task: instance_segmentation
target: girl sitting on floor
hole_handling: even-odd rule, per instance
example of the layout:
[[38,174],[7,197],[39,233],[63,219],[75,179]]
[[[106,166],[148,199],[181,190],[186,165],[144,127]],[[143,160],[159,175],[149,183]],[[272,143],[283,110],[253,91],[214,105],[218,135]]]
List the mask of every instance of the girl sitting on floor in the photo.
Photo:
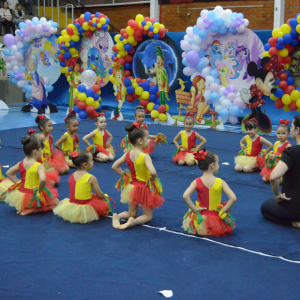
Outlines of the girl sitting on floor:
[[[231,234],[235,227],[235,219],[229,214],[230,209],[236,201],[236,197],[235,195],[224,180],[215,177],[214,174],[217,174],[219,169],[219,157],[214,152],[202,150],[199,152],[194,152],[193,154],[198,162],[198,166],[203,171],[203,176],[198,178],[192,182],[188,189],[184,193],[183,198],[189,209],[187,213],[185,214],[182,228],[189,233],[208,236],[222,236]],[[229,199],[229,202],[221,204],[222,190],[226,194]],[[196,189],[198,196],[198,201],[196,201],[196,205],[192,202],[191,197]]]
[[[195,160],[192,151],[198,151],[207,141],[206,139],[196,132],[191,129],[193,129],[195,120],[194,121],[193,113],[187,112],[184,121],[184,126],[185,130],[180,131],[174,139],[173,141],[177,149],[173,157],[173,161],[179,165],[183,165],[186,164],[190,166],[195,164]],[[197,146],[196,145],[196,139],[198,139],[202,142]],[[181,138],[182,146],[179,145],[178,140]]]
[[[44,145],[34,136],[24,136],[21,141],[23,145],[23,151],[26,156],[25,159],[14,166],[7,171],[7,175],[12,182],[15,184],[9,188],[6,194],[2,194],[5,196],[5,202],[16,208],[18,214],[24,215],[52,210],[59,202],[57,198],[58,194],[56,189],[51,186],[46,186],[46,178],[45,169],[43,165],[36,160],[42,156],[42,150]],[[14,175],[20,171],[21,181]]]
[[[239,155],[235,157],[235,165],[234,170],[237,172],[246,172],[244,173],[254,172],[264,167],[265,163],[264,154],[266,155],[272,148],[273,144],[266,139],[258,135],[257,136],[258,122],[254,119],[250,119],[245,125],[247,135],[241,139],[240,144],[242,150],[239,153]],[[263,154],[262,149],[264,144],[267,148]],[[247,146],[244,146],[246,142]]]
[[75,133],[77,132],[79,128],[79,124],[78,120],[74,117],[70,115],[64,119],[67,127],[68,131],[62,135],[60,139],[55,143],[55,147],[60,151],[63,152],[70,168],[75,166],[73,164],[69,157],[70,153],[74,151],[79,149],[80,141],[78,135]]
[[[160,133],[156,135],[149,135],[150,140],[151,139],[149,144],[148,147],[143,149],[143,152],[149,154],[149,155],[153,153],[155,149],[155,146],[160,144],[161,143],[166,144],[167,142],[167,138],[164,134]],[[137,123],[143,128],[148,131],[148,125],[144,123],[145,117],[145,112],[143,107],[141,106],[137,106],[135,110],[135,115],[136,123]],[[124,153],[125,153],[132,150],[133,146],[128,137],[126,134],[125,138],[122,139],[120,147],[124,149]]]
[[[74,165],[79,169],[72,174],[68,181],[69,185],[70,197],[60,201],[59,205],[53,210],[54,214],[72,223],[88,223],[99,219],[100,216],[108,215],[109,212],[113,212],[108,199],[108,196],[103,193],[100,188],[96,177],[88,173],[93,167],[93,157],[91,153],[86,150],[78,150],[80,151],[75,151],[70,154]],[[92,189],[96,192],[92,195]]]
[[[106,128],[106,121],[105,114],[101,112],[99,116],[95,118],[95,123],[97,127],[96,129],[87,135],[83,137],[83,139],[84,143],[88,146],[87,150],[93,154],[94,160],[101,162],[113,161],[115,156],[114,150],[111,144],[113,137],[105,128]],[[91,138],[93,139],[94,145],[91,145],[88,140],[90,139]]]
[[[163,204],[164,200],[162,196],[163,189],[151,160],[150,156],[144,153],[143,149],[149,146],[150,140],[148,131],[135,121],[134,123],[126,126],[126,131],[128,131],[128,137],[134,148],[125,154],[113,164],[112,169],[121,176],[121,177],[116,186],[119,191],[121,188],[121,203],[129,203],[129,209],[128,211],[113,215],[113,227],[119,229],[124,229],[136,225],[141,225],[151,221],[153,216],[153,209],[159,207]],[[143,216],[137,217],[139,206],[142,206]],[[126,162],[130,170],[123,171],[121,167]],[[120,226],[120,220],[127,219],[128,221],[124,224]]]
[[282,154],[285,149],[292,146],[287,140],[288,136],[290,135],[290,131],[289,122],[288,120],[285,121],[281,119],[279,125],[277,126],[276,133],[278,141],[274,143],[273,151],[269,152],[266,156],[266,163],[260,174],[262,175],[262,180],[265,182],[269,182],[270,175],[279,161]]

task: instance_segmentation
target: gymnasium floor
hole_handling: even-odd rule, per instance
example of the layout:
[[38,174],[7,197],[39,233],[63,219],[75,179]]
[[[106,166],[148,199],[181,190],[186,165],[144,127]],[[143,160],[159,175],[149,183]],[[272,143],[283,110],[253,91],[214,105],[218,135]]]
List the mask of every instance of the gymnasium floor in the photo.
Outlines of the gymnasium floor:
[[[182,218],[187,209],[182,197],[183,192],[195,178],[202,175],[197,166],[189,167],[179,167],[172,162],[172,156],[176,148],[171,142],[173,138],[182,128],[157,125],[149,125],[150,134],[162,132],[166,134],[170,143],[157,148],[152,157],[154,165],[163,184],[165,203],[160,209],[155,210],[153,220],[149,225],[122,231],[112,229],[111,218],[104,218],[94,223],[83,225],[70,224],[54,216],[52,212],[21,217],[17,215],[14,209],[0,202],[0,222],[1,226],[0,245],[1,284],[0,291],[0,299],[164,299],[158,292],[164,290],[172,290],[174,295],[171,299],[299,299],[300,244],[299,239],[300,230],[282,227],[265,221],[260,214],[260,203],[273,196],[270,186],[262,182],[259,173],[251,174],[238,174],[234,172],[234,157],[239,149],[239,142],[244,134],[209,130],[196,130],[208,140],[206,148],[214,151],[220,156],[220,168],[218,176],[225,180],[236,194],[238,200],[232,211],[237,227],[232,236],[217,238],[202,238],[185,234],[181,228]],[[3,172],[23,158],[20,140],[29,128],[34,128],[34,114],[20,114],[19,110],[13,109],[7,114],[0,112],[0,137],[2,141],[0,152],[0,160]],[[111,170],[111,163],[104,164],[96,163],[91,173],[97,176],[101,189],[116,201],[116,213],[126,210],[127,206],[119,202],[119,193],[113,188],[119,176]],[[124,128],[127,123],[108,121],[107,129],[115,136],[112,143],[117,150],[117,158],[123,154],[118,145],[126,133]],[[58,139],[66,130],[63,120],[65,109],[56,114],[50,115],[55,123],[53,132],[54,140]],[[93,120],[80,121],[78,134],[80,138],[95,129]],[[58,188],[61,200],[68,196],[68,182],[69,174],[62,177]],[[270,136],[269,140],[274,143],[276,138]]]

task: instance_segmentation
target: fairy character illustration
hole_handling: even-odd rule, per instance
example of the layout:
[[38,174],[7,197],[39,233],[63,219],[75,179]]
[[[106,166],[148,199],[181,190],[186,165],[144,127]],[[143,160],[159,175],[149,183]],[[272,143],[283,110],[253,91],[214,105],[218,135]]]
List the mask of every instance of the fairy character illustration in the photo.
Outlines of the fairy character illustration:
[[92,37],[92,43],[94,47],[95,48],[99,51],[102,62],[105,69],[111,66],[112,62],[110,60],[108,54],[107,56],[107,52],[109,49],[109,36],[108,32],[105,32],[101,30],[102,31],[96,32],[94,33]]
[[41,50],[40,55],[41,61],[45,66],[50,67],[51,65],[51,64],[48,57],[43,50],[42,52]]
[[236,70],[238,69],[239,63],[237,62],[236,55],[235,57],[237,43],[232,42],[228,42],[224,50],[224,58],[223,63],[228,66],[228,68],[231,72],[230,80],[231,79],[235,79],[238,77],[237,74]]
[[97,80],[98,82],[101,77],[101,79],[106,77],[107,73],[107,72],[104,67],[103,63],[100,56],[100,52],[94,47],[92,48],[90,48],[88,52],[87,61],[88,69],[91,70],[95,72],[97,77]]
[[247,79],[248,75],[247,71],[247,67],[250,61],[250,52],[246,44],[239,46],[236,48],[236,52],[235,55],[237,59],[237,61],[240,67],[240,70],[238,71],[242,71],[243,67],[246,70],[243,77],[243,80]]
[[114,83],[113,81],[114,94],[116,97],[116,101],[118,101],[118,104],[115,110],[113,120],[117,120],[119,118],[123,104],[125,101],[125,87],[123,78],[124,74],[124,68],[121,64],[117,63],[113,63],[113,71]]
[[82,65],[83,63],[80,57],[76,57],[74,58],[70,58],[69,60],[70,66],[72,69],[70,76],[70,80],[69,85],[70,83],[70,90],[69,88],[70,93],[69,98],[69,108],[73,109],[75,105],[74,101],[75,95],[75,90],[81,82],[80,79]]
[[228,67],[228,66],[223,63],[219,63],[218,65],[217,63],[217,70],[219,71],[221,83],[223,86],[227,86],[231,82],[230,78],[232,74],[232,72]]
[[249,90],[244,87],[240,92],[241,97],[246,107],[251,109],[252,111],[249,116],[245,117],[243,121],[246,124],[249,120],[253,118],[258,121],[258,126],[261,131],[265,133],[270,133],[272,130],[272,124],[269,118],[266,114],[262,113],[261,108],[266,102],[262,99],[263,95],[269,96],[278,90],[274,87],[275,82],[284,71],[285,67],[283,65],[279,65],[277,55],[273,55],[272,57],[265,57],[260,60],[260,68],[256,62],[252,61],[248,64],[247,71],[250,76],[255,77],[255,84],[251,85]]
[[210,62],[212,69],[216,69],[216,62],[217,60],[221,61],[223,57],[222,58],[221,46],[220,42],[216,40],[215,40],[211,46],[211,50],[209,52],[210,58]]

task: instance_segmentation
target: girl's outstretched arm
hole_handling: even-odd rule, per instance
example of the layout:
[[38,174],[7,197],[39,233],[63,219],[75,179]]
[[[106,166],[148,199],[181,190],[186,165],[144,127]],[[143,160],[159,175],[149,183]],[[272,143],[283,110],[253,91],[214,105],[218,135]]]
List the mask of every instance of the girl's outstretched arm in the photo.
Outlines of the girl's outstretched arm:
[[41,190],[45,187],[46,183],[46,179],[45,168],[42,164],[40,164],[37,169],[37,170],[39,177],[39,191],[43,191]]
[[126,155],[125,153],[122,157],[115,161],[113,165],[112,164],[112,169],[118,174],[121,176],[123,175],[123,169],[122,171],[121,167],[126,161]]
[[20,181],[16,176],[15,174],[19,172],[19,163],[9,169],[6,173],[6,175],[12,182],[16,183]]
[[85,144],[89,147],[91,146],[91,145],[88,140],[94,136],[95,136],[95,132],[93,130],[92,132],[83,137],[83,139],[82,139]]
[[267,147],[267,148],[264,153],[264,155],[266,154],[272,149],[273,145],[272,143],[265,139],[266,138],[261,137],[260,142],[261,140],[261,143]]
[[91,184],[94,191],[97,196],[98,197],[102,199],[106,198],[105,197],[104,194],[100,188],[97,180],[95,176],[92,175],[89,179],[88,183],[89,182]]
[[145,163],[150,173],[152,180],[156,180],[155,179],[157,175],[157,173],[153,165],[151,157],[147,154],[145,154],[144,160],[145,158]]
[[55,144],[55,146],[59,151],[63,152],[63,150],[60,145],[67,140],[68,136],[67,138],[67,135],[63,135]]
[[196,180],[194,180],[185,192],[184,191],[183,198],[188,207],[194,212],[196,212],[198,210],[203,210],[208,208],[200,207],[196,207],[191,199],[192,194],[193,194],[196,189]]
[[108,137],[107,144],[111,144],[113,138],[112,134],[111,134],[107,131],[106,130]]
[[228,201],[226,205],[224,206],[223,211],[223,212],[227,213],[230,209],[235,203],[237,199],[235,194],[233,192],[229,187],[227,183],[223,180],[222,181],[222,188],[224,192],[227,196],[229,200]]
[[196,147],[196,151],[198,151],[205,143],[206,145],[207,140],[199,134],[200,133],[195,132],[196,138],[200,140],[202,142]]

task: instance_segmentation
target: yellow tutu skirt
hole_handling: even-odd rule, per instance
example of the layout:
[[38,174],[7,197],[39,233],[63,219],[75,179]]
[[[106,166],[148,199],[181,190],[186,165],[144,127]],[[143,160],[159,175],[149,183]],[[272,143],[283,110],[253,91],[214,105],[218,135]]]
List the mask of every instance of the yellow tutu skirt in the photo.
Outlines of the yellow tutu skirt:
[[72,161],[69,157],[69,154],[65,154],[65,158],[69,166],[70,167],[75,168],[75,166]]
[[245,166],[254,167],[258,167],[257,164],[257,157],[255,156],[246,156],[240,155],[242,156],[236,156],[235,158],[235,162],[236,166],[237,164],[244,167]]
[[[3,193],[7,191],[9,187],[11,187],[14,183],[8,178],[4,178],[6,179],[0,180],[0,197]],[[5,196],[1,197],[0,198],[0,201],[4,201]]]

